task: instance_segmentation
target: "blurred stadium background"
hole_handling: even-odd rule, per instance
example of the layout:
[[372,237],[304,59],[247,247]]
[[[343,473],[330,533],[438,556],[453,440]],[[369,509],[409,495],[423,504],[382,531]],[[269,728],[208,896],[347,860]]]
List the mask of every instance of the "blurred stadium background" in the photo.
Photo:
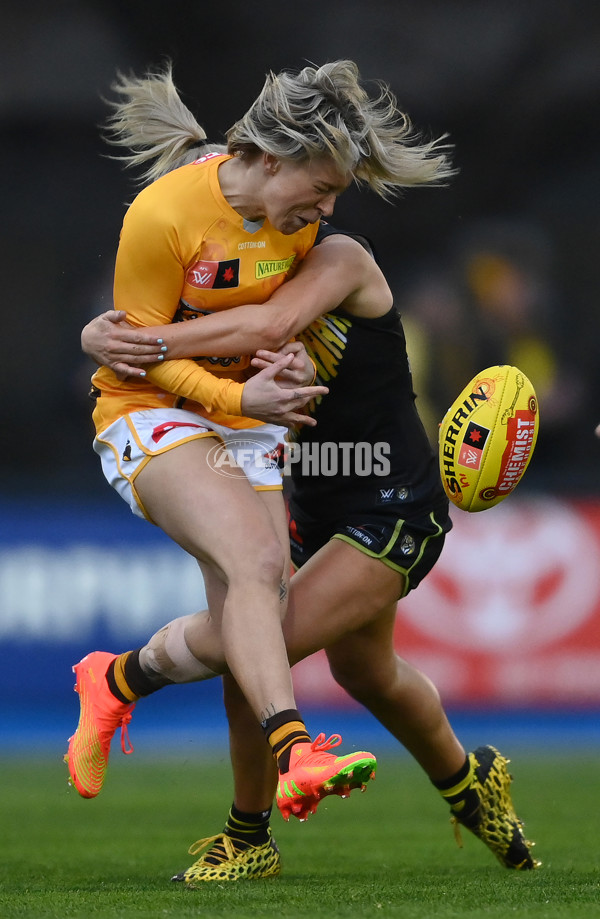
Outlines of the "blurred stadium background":
[[[94,314],[111,307],[111,270],[122,216],[133,187],[99,140],[98,126],[116,69],[139,72],[170,57],[183,96],[215,142],[253,100],[267,71],[344,57],[355,59],[365,79],[387,80],[416,125],[435,133],[449,132],[460,174],[449,188],[411,191],[393,206],[351,189],[338,205],[336,223],[366,232],[374,241],[405,321],[422,411],[433,437],[444,410],[475,372],[492,363],[515,362],[530,376],[539,394],[542,430],[535,456],[517,495],[484,515],[455,514],[456,527],[438,568],[415,595],[400,605],[397,646],[435,679],[464,738],[485,742],[483,726],[521,743],[596,744],[600,741],[600,442],[593,437],[600,415],[599,223],[600,33],[594,0],[483,0],[458,4],[438,0],[335,0],[292,7],[279,2],[211,4],[152,0],[58,0],[54,3],[26,2],[4,6],[0,32],[0,172],[3,180],[0,267],[4,292],[4,349],[0,365],[3,417],[0,462],[0,754],[31,746],[61,748],[77,717],[70,665],[93,646],[119,650],[139,645],[159,623],[202,606],[202,585],[193,563],[149,525],[135,519],[105,483],[92,449],[87,383],[93,368],[79,352],[79,330]],[[219,744],[225,740],[219,685],[176,688],[148,701],[136,722],[140,730],[170,729],[189,744],[208,734]],[[319,654],[296,669],[300,704],[325,719],[358,719],[361,713],[336,691]]]

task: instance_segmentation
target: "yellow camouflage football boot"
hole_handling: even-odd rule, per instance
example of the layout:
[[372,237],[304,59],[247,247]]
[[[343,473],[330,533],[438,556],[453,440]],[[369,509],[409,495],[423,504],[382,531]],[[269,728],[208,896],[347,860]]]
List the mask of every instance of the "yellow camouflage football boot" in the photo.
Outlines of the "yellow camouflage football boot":
[[184,882],[187,888],[193,889],[207,882],[218,882],[265,879],[279,875],[281,868],[279,850],[269,828],[267,841],[262,845],[236,848],[236,841],[223,833],[199,840],[190,847],[189,854],[196,855],[204,849],[207,850],[188,869],[172,877],[172,881]]
[[532,857],[531,849],[534,844],[523,836],[523,823],[516,815],[510,793],[511,776],[507,768],[509,761],[492,746],[487,745],[479,747],[469,754],[470,772],[462,792],[452,797],[451,802],[452,821],[458,845],[462,846],[459,825],[464,826],[484,843],[505,867],[518,870],[531,870],[539,867],[542,863]]

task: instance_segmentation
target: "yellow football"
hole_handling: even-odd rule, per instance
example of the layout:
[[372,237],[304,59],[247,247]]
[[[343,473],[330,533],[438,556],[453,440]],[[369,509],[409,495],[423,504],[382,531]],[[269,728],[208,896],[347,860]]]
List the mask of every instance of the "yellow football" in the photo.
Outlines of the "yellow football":
[[539,428],[539,413],[535,390],[526,375],[515,366],[499,365],[482,370],[464,389],[446,413],[440,425],[439,438],[439,460],[442,483],[449,500],[460,509],[471,512],[478,512],[498,504],[512,492],[522,478],[533,454]]

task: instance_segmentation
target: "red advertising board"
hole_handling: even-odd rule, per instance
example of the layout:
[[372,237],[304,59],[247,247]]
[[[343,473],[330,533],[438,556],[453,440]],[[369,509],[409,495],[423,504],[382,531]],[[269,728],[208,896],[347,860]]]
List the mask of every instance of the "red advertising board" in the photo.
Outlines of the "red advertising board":
[[[498,506],[477,514],[453,510],[454,530],[449,534],[441,559],[419,588],[398,604],[395,643],[397,652],[423,670],[436,684],[446,704],[510,706],[600,705],[600,501],[562,501],[548,497],[521,499],[515,495]],[[321,652],[293,669],[299,704],[347,704],[347,699],[329,676],[325,655]]]

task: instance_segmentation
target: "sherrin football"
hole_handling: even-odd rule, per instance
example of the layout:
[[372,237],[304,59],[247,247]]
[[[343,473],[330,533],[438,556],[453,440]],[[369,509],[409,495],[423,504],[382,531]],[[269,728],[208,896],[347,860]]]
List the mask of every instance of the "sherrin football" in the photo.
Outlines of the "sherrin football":
[[538,404],[534,388],[524,373],[514,366],[498,365],[483,370],[463,390],[444,416],[439,430],[439,461],[443,487],[449,499],[456,507],[469,512],[478,512],[494,506],[506,498],[520,482],[531,459],[537,438],[539,426]]

